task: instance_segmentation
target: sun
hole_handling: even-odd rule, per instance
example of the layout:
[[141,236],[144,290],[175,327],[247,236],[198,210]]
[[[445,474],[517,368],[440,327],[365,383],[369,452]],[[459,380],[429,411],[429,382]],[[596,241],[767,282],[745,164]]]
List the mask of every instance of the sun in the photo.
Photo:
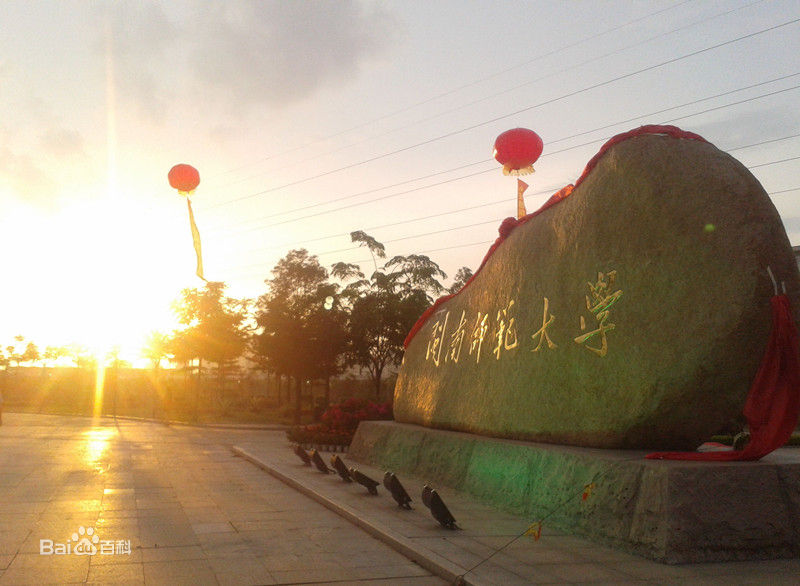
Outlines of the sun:
[[181,271],[180,266],[193,267],[186,236],[169,213],[159,215],[157,210],[132,203],[130,199],[119,197],[80,201],[51,214],[29,211],[15,217],[15,223],[6,222],[3,241],[26,242],[26,247],[12,261],[9,274],[15,275],[11,290],[0,294],[0,304],[6,312],[13,306],[12,323],[17,323],[20,332],[40,345],[73,343],[83,346],[102,363],[109,353],[116,350],[121,358],[133,362],[141,357],[140,351],[149,333],[155,330],[169,332],[177,326],[170,305],[183,287],[197,285],[191,282],[191,268]]

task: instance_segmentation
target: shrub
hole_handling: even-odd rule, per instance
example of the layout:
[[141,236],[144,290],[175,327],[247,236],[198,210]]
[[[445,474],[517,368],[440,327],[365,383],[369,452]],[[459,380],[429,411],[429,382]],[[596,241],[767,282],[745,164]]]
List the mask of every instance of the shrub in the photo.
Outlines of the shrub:
[[350,398],[341,403],[330,406],[321,416],[321,423],[302,426],[294,426],[287,431],[287,436],[290,441],[301,444],[332,445],[342,446],[350,444],[360,421],[367,420],[391,420],[393,416],[391,402],[381,403],[376,403],[362,399]]

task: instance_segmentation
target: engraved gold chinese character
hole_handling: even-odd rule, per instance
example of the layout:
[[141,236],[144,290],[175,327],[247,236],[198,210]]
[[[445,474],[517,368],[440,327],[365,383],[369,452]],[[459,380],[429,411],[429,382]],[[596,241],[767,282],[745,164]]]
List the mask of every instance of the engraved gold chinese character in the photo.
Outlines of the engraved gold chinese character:
[[502,349],[509,350],[518,347],[518,341],[515,323],[515,318],[511,316],[511,310],[514,304],[514,300],[510,300],[507,306],[497,312],[496,320],[497,324],[495,333],[496,343],[493,353],[499,361]]
[[479,363],[481,350],[483,342],[489,327],[488,320],[488,314],[483,314],[479,311],[471,336],[471,341],[469,353],[471,356],[474,352],[476,356],[476,363]]
[[536,333],[531,336],[534,341],[539,336],[539,341],[536,347],[531,352],[537,352],[542,348],[542,344],[546,342],[549,349],[555,349],[557,346],[550,338],[547,332],[547,329],[555,319],[555,316],[551,314],[548,317],[549,311],[549,299],[546,297],[543,298],[543,311],[542,326]]
[[463,342],[466,332],[466,327],[467,321],[465,315],[465,310],[462,310],[461,316],[455,330],[450,337],[446,359],[453,362],[458,363]]
[[[615,329],[616,324],[609,322],[611,308],[623,294],[622,289],[611,292],[615,285],[616,271],[611,271],[607,274],[600,272],[596,283],[587,283],[591,294],[586,296],[586,306],[597,322],[598,328],[577,337],[573,340],[602,357],[606,355],[608,351],[607,332]],[[589,340],[597,336],[600,336],[600,347],[594,347],[584,344]],[[581,330],[585,330],[586,326],[585,319],[581,315]]]
[[432,358],[434,363],[437,367],[439,366],[442,348],[446,332],[447,323],[449,316],[449,310],[445,315],[443,320],[437,320],[433,325],[430,339],[427,346],[426,353],[426,360]]

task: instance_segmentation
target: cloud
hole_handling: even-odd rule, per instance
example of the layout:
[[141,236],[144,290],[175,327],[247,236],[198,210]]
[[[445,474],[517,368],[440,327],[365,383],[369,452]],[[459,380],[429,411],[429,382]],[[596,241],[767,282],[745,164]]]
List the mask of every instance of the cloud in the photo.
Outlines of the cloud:
[[16,193],[29,203],[38,205],[46,202],[53,190],[55,185],[54,181],[37,159],[28,154],[16,152],[5,146],[0,146],[0,185],[8,187],[12,193]]
[[61,127],[59,128],[49,128],[41,135],[40,140],[41,148],[46,153],[58,157],[63,157],[80,154],[84,154],[84,139],[81,133],[76,130]]
[[191,2],[168,4],[153,2],[121,2],[99,5],[94,12],[95,54],[106,58],[110,55],[117,100],[152,122],[160,124],[176,113],[179,104],[194,104],[195,113],[221,107],[225,112],[239,114],[258,107],[284,107],[305,99],[328,87],[341,86],[356,78],[362,68],[392,46],[398,26],[395,18],[381,4],[363,4],[357,0],[301,1],[272,0],[260,2],[229,1],[217,3]]
[[105,60],[106,76],[113,79],[115,94],[127,104],[135,106],[137,110],[151,120],[162,121],[167,114],[170,83],[175,77],[174,53],[182,35],[180,27],[172,23],[160,4],[141,2],[132,3],[120,2],[99,7],[96,16],[99,34],[95,49]]
[[227,96],[238,106],[268,105],[284,106],[308,97],[325,87],[339,86],[355,78],[365,63],[385,50],[392,42],[395,25],[391,16],[378,5],[368,7],[353,1],[319,2],[275,2],[219,3],[203,19],[198,30],[193,31],[196,44],[189,58],[194,77],[200,85],[217,95]]

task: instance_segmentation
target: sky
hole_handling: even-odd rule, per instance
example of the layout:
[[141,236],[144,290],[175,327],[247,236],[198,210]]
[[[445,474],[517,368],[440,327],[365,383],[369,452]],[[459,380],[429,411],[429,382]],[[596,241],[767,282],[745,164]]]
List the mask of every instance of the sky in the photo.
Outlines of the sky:
[[342,260],[372,270],[371,255],[353,245],[348,233],[361,229],[385,244],[388,256],[427,253],[452,278],[460,266],[476,269],[505,217],[516,214],[516,184],[492,158],[494,139],[515,126],[535,129],[545,143],[526,197],[528,212],[537,209],[554,191],[575,180],[606,139],[643,124],[669,123],[697,133],[746,164],[771,196],[793,245],[800,242],[800,7],[795,0],[450,1],[200,2],[3,1],[0,8],[0,236],[4,272],[0,294],[0,345],[4,347],[20,334],[40,345],[79,343],[97,349],[118,345],[132,359],[149,331],[175,328],[170,304],[184,287],[198,287],[185,201],[167,183],[167,172],[177,162],[198,168],[202,182],[191,198],[202,239],[206,278],[227,283],[231,296],[255,298],[266,292],[271,269],[292,248],[305,248],[327,266]]

